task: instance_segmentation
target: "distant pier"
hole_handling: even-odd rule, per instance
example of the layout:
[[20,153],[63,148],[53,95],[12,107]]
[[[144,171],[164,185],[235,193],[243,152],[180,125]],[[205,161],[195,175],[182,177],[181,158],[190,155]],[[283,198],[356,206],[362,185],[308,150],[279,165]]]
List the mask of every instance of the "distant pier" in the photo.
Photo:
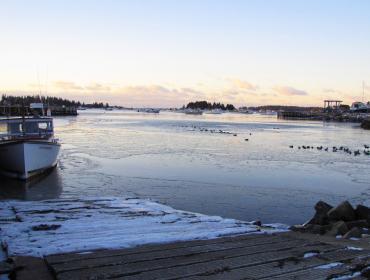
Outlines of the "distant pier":
[[298,120],[305,120],[326,121],[349,122],[360,123],[369,118],[369,114],[365,113],[351,113],[329,112],[319,112],[299,111],[282,111],[278,112],[277,116],[279,119]]

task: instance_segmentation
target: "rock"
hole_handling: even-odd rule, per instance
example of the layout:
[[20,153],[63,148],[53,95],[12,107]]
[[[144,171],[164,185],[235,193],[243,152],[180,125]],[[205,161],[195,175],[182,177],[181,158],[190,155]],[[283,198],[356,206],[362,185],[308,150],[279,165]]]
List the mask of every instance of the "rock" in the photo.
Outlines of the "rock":
[[304,232],[306,231],[305,226],[301,225],[294,225],[290,227],[289,226],[289,230],[297,232]]
[[311,224],[324,225],[328,224],[329,220],[327,213],[333,208],[332,206],[328,204],[323,201],[320,201],[316,203],[315,208],[316,212],[313,218],[306,223],[307,224]]
[[349,230],[350,229],[351,229],[355,227],[362,228],[367,228],[369,226],[367,220],[354,220],[356,221],[352,221],[346,222],[346,224]]
[[346,234],[342,237],[346,239],[355,238],[361,238],[362,233],[361,229],[357,227],[354,227],[346,233]]
[[259,220],[257,220],[253,222],[253,225],[260,226],[262,226],[262,222]]
[[355,210],[356,215],[358,219],[370,221],[370,208],[367,207],[362,205],[357,205],[356,209]]
[[355,211],[352,206],[348,201],[344,201],[334,208],[328,211],[327,216],[328,214],[329,219],[336,221],[340,220],[347,221],[351,221],[356,220],[356,215]]
[[327,224],[329,225],[325,225],[321,226],[321,233],[319,234],[324,234],[332,229],[332,224]]
[[367,120],[362,121],[361,126],[363,129],[370,129],[370,119],[365,119]]
[[325,202],[320,200],[321,201],[317,202],[314,208],[315,208],[316,212],[321,213],[323,213],[328,214],[326,213],[334,207],[330,205]]
[[344,221],[338,221],[333,224],[331,229],[324,234],[328,236],[332,236],[334,237],[338,235],[343,235],[348,232],[348,229]]
[[323,234],[324,232],[322,228],[322,226],[314,224],[309,224],[305,226],[305,232],[308,232],[314,234]]
[[9,273],[12,271],[14,267],[13,264],[9,263],[5,261],[1,261],[3,262],[0,262],[0,274],[4,274]]
[[366,279],[370,279],[370,267],[366,267],[362,270],[361,271],[361,276],[365,277]]
[[324,226],[313,224],[308,224],[304,225],[295,225],[290,227],[289,230],[291,230],[297,232],[305,233],[318,234],[323,234],[327,231],[331,229],[331,226],[329,225],[324,225]]
[[61,225],[57,224],[50,224],[52,225],[45,224],[42,224],[34,226],[32,228],[33,231],[40,231],[55,230],[61,227]]

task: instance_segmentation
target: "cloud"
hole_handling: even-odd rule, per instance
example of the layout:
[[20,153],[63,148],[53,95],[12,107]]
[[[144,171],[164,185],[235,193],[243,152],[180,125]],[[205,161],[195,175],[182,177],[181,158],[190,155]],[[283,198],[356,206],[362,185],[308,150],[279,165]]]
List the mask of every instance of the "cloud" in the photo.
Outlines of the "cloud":
[[294,87],[281,86],[277,86],[279,87],[275,87],[272,89],[281,95],[290,96],[307,96],[308,94],[306,91],[293,88]]
[[125,106],[129,106],[138,107],[142,106],[159,107],[171,107],[185,104],[190,101],[198,100],[202,99],[206,99],[206,94],[193,88],[186,87],[182,88],[172,88],[159,85],[149,85],[145,86],[128,86],[124,87],[116,88],[111,92],[115,95],[110,95],[110,100],[114,100],[118,104],[122,104]]
[[234,87],[243,90],[250,90],[254,91],[258,89],[258,86],[252,84],[246,81],[239,79],[235,79],[235,78],[233,79],[228,79],[232,84]]
[[74,83],[76,82],[69,81],[60,80],[52,82],[52,85],[54,89],[59,90],[70,92],[79,92],[83,91],[96,92],[109,92],[111,89],[111,87],[107,85],[102,85],[104,84],[94,82],[87,85],[81,85]]
[[91,91],[99,92],[103,91],[106,92],[111,90],[112,89],[108,86],[97,83],[93,83],[91,84],[86,86],[85,89]]
[[53,82],[53,87],[59,89],[69,91],[77,91],[85,89],[81,86],[80,86],[73,82],[68,81],[64,81],[61,80]]
[[334,89],[330,88],[327,88],[323,89],[323,92],[328,93],[337,93],[338,91]]

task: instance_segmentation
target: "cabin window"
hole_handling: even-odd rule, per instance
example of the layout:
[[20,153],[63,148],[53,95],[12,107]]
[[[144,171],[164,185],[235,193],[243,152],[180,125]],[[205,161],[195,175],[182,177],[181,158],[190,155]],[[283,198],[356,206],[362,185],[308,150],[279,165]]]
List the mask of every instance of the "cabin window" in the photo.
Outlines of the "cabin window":
[[48,123],[38,123],[38,126],[40,130],[47,130],[48,128]]
[[39,133],[39,130],[38,123],[34,122],[29,122],[27,123],[26,121],[25,126],[25,131],[26,133],[35,134]]
[[4,122],[3,124],[0,124],[0,134],[2,135],[7,134],[7,126]]
[[8,131],[9,133],[14,135],[22,133],[23,129],[22,128],[22,124],[20,123],[9,123],[8,126]]

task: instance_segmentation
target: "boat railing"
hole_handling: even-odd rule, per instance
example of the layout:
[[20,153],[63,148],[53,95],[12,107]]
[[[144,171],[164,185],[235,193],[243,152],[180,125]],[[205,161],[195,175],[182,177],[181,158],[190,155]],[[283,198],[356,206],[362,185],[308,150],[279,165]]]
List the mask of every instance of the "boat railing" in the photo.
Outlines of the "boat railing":
[[38,132],[31,132],[33,133],[27,132],[7,133],[0,134],[0,140],[3,141],[15,140],[26,139],[42,139],[49,138],[54,135],[52,131],[40,131]]

